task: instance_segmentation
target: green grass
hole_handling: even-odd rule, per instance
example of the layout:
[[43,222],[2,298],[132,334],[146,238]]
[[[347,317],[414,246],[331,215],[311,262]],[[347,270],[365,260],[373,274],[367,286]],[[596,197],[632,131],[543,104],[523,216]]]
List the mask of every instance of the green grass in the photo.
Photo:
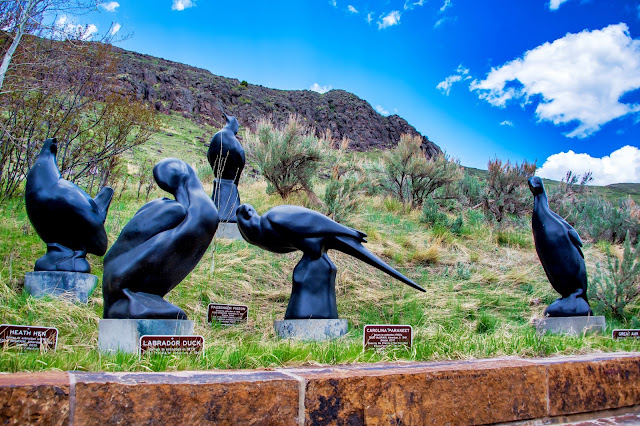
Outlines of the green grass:
[[[163,356],[103,355],[97,351],[98,323],[102,313],[102,296],[100,285],[85,306],[51,298],[35,299],[23,293],[24,274],[32,270],[34,261],[45,252],[45,247],[29,224],[21,198],[0,203],[0,308],[3,323],[55,326],[60,330],[57,353],[3,351],[0,355],[0,371],[80,370],[85,371],[149,371],[268,367],[398,360],[434,360],[480,358],[509,355],[538,356],[605,351],[638,350],[640,342],[611,340],[610,334],[583,337],[537,336],[529,320],[541,316],[545,306],[557,297],[547,281],[533,248],[530,233],[521,229],[493,230],[474,210],[464,213],[465,230],[458,235],[420,222],[421,211],[407,210],[382,197],[362,197],[358,210],[348,219],[347,223],[369,234],[369,248],[426,289],[426,293],[420,293],[341,253],[329,252],[338,267],[336,288],[339,314],[350,322],[350,333],[336,341],[321,343],[302,343],[279,340],[273,333],[273,320],[283,318],[291,287],[291,274],[300,254],[276,255],[241,241],[214,241],[195,270],[165,298],[182,308],[195,323],[195,333],[205,336],[205,353],[200,356]],[[412,350],[396,348],[380,352],[362,350],[363,326],[377,323],[412,324],[415,334]],[[206,309],[209,302],[247,304],[251,310],[248,323],[236,327],[206,324]],[[135,198],[135,188],[131,187],[111,207],[106,225],[111,243],[145,200]],[[266,195],[264,181],[246,178],[241,183],[242,201],[252,203],[260,213],[283,202],[276,196]],[[601,246],[586,244],[585,253],[590,275],[604,258]],[[102,276],[102,258],[89,256],[94,275]],[[150,198],[166,195],[156,188]],[[626,324],[609,321],[609,327],[622,327]],[[286,202],[304,202],[303,198],[294,197]],[[205,180],[205,190],[211,192],[211,183]]]

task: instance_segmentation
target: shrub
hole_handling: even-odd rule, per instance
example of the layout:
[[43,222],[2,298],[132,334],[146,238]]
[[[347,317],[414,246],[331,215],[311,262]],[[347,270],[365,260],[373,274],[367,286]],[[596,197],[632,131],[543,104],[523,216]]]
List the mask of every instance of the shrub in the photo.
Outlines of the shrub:
[[462,170],[458,163],[450,160],[443,154],[427,159],[421,148],[422,137],[403,134],[396,148],[383,154],[380,170],[380,184],[388,193],[397,198],[405,205],[411,205],[411,207],[418,207],[422,205],[423,201],[437,189],[451,184],[461,178]]
[[571,201],[557,204],[556,211],[575,227],[581,235],[587,235],[595,241],[607,241],[613,243],[622,243],[627,235],[632,243],[636,242],[640,233],[640,210],[633,200],[629,199],[619,201],[617,206],[599,196],[594,195],[587,192]]
[[423,205],[422,216],[421,221],[428,224],[435,226],[436,225],[442,225],[447,226],[449,222],[447,215],[439,210],[439,206],[431,196],[430,196],[424,201]]
[[344,138],[338,150],[334,152],[332,161],[333,165],[330,177],[325,189],[324,201],[327,215],[337,222],[343,222],[349,214],[356,210],[358,203],[358,197],[362,191],[362,182],[359,176],[359,169],[353,160],[347,159],[345,154],[349,144],[349,140]]
[[298,191],[306,192],[310,200],[319,204],[320,199],[312,192],[313,179],[321,165],[327,157],[328,142],[325,137],[318,138],[313,130],[305,126],[297,116],[291,115],[284,126],[277,126],[269,120],[261,120],[258,124],[255,132],[247,131],[246,140],[246,146],[249,159],[268,182],[267,193],[278,193],[283,199],[291,194]]
[[607,254],[607,270],[603,271],[598,263],[597,271],[588,290],[588,295],[592,302],[596,311],[608,313],[617,318],[624,318],[625,309],[627,305],[637,300],[640,295],[640,243],[632,250],[630,237],[625,238],[622,260],[611,254]]
[[524,211],[530,202],[530,194],[527,185],[527,179],[534,174],[536,167],[535,163],[529,163],[525,160],[520,164],[516,163],[512,165],[509,161],[503,164],[502,161],[497,158],[488,162],[488,177],[487,186],[484,197],[485,209],[491,212],[497,222],[502,222],[507,213],[518,214]]
[[457,188],[457,199],[463,206],[474,207],[481,205],[484,201],[484,196],[486,189],[486,182],[482,181],[465,171],[462,178],[458,183]]

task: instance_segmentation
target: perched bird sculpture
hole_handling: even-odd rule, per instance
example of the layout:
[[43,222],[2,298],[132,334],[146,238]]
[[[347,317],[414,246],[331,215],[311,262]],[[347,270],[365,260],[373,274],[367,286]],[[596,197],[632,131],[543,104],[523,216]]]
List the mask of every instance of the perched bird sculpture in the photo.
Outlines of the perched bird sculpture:
[[106,252],[108,241],[104,226],[106,217],[113,193],[112,188],[104,187],[94,199],[76,185],[66,180],[62,179],[56,163],[57,140],[54,138],[46,140],[33,166],[27,174],[25,192],[25,203],[28,217],[39,236],[47,245],[47,253],[35,262],[35,271],[62,271],[90,273],[90,266],[86,258],[86,252],[101,256]]
[[342,225],[317,212],[303,207],[288,205],[274,207],[261,216],[257,214],[254,208],[248,204],[243,204],[237,209],[238,227],[241,234],[246,241],[273,253],[287,253],[299,250],[303,252],[303,256],[293,271],[293,288],[284,319],[337,319],[338,315],[336,302],[335,287],[336,268],[327,255],[327,251],[331,249],[339,250],[383,271],[391,276],[420,291],[426,291],[421,287],[382,261],[361,244],[366,241],[364,233]]
[[237,119],[233,116],[225,115],[227,123],[224,128],[215,134],[212,139],[207,153],[207,157],[215,177],[212,198],[218,209],[221,221],[225,222],[236,223],[236,210],[240,203],[238,188],[239,179],[245,164],[245,152],[236,137],[239,127]]
[[587,298],[587,278],[581,239],[575,229],[561,217],[549,208],[547,196],[541,178],[534,176],[528,180],[529,187],[534,197],[534,205],[532,219],[532,229],[537,253],[546,274],[552,286],[562,297],[553,302],[545,311],[545,316],[559,317],[592,315]]
[[193,168],[184,162],[174,158],[168,158],[159,162],[153,169],[153,175],[160,188],[174,195],[176,200],[164,198],[154,200],[144,205],[123,228],[117,240],[104,258],[103,292],[104,302],[104,318],[186,319],[186,314],[179,308],[165,301],[163,297],[186,277],[201,259],[208,247],[218,226],[218,213],[212,200],[205,192]]

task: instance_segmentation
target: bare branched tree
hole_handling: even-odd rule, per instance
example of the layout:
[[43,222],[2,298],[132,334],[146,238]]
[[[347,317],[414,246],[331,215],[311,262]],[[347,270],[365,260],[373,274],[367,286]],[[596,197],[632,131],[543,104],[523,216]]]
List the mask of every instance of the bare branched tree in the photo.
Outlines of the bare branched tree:
[[[61,25],[57,18],[62,16],[66,21],[67,15],[76,16],[84,14],[96,9],[99,0],[0,0],[0,28],[10,41],[7,46],[3,46],[2,53],[2,62],[0,66],[0,92],[4,87],[4,81],[15,54],[25,35],[34,35],[44,37],[62,39],[84,39],[91,34],[88,27],[76,25]],[[108,31],[107,37],[112,36]]]

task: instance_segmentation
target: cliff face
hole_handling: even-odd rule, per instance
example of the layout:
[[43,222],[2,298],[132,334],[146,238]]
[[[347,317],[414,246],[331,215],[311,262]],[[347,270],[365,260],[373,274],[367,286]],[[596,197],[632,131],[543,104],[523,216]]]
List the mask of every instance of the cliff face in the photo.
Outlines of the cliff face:
[[307,90],[277,90],[211,74],[209,71],[170,61],[115,48],[120,57],[119,72],[119,84],[124,90],[135,93],[137,97],[153,104],[162,113],[175,112],[191,115],[198,120],[203,120],[221,128],[225,122],[223,111],[236,116],[242,126],[253,129],[261,117],[270,116],[277,122],[284,122],[291,113],[295,113],[313,125],[320,134],[330,128],[333,137],[339,139],[346,137],[351,140],[350,148],[355,150],[388,149],[396,146],[402,133],[422,136],[422,147],[428,158],[441,152],[440,148],[426,137],[421,135],[404,119],[396,115],[385,117],[374,110],[369,103],[346,91],[334,90],[321,94]]

